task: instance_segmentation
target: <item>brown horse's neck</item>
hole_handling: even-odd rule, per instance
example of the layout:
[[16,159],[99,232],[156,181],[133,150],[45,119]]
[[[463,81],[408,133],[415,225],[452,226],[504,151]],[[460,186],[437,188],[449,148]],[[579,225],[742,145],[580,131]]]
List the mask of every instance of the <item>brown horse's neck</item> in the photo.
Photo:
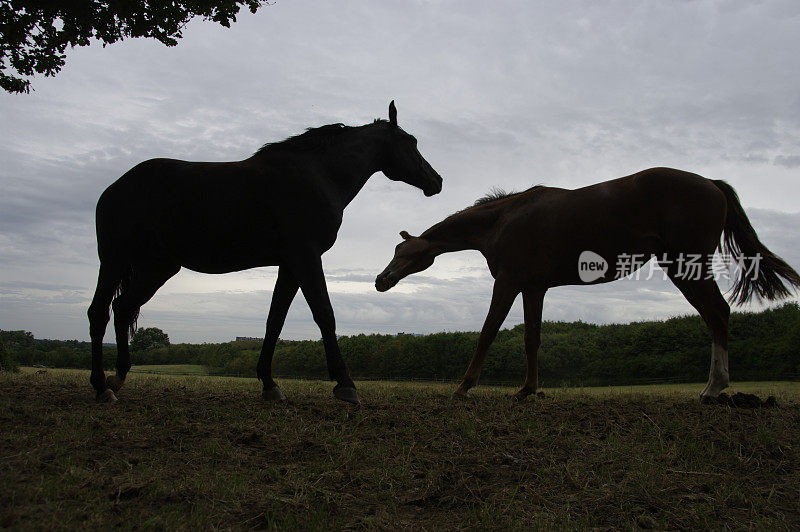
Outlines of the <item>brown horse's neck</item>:
[[495,222],[498,213],[486,206],[477,206],[452,215],[433,226],[420,235],[420,238],[427,240],[431,243],[432,252],[436,255],[444,253],[471,249],[483,251],[487,238],[487,234]]

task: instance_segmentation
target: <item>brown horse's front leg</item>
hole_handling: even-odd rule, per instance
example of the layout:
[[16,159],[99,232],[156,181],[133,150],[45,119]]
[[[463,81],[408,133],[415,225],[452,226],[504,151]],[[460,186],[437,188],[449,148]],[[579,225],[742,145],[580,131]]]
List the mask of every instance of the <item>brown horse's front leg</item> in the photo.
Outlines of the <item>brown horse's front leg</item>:
[[538,290],[534,291],[523,291],[523,301],[525,325],[524,341],[525,345],[527,364],[526,379],[521,389],[511,397],[518,401],[522,401],[530,395],[535,393],[538,387],[538,350],[540,345],[542,310],[545,290]]
[[504,276],[498,275],[493,288],[493,293],[489,311],[479,337],[476,351],[460,384],[452,396],[456,398],[462,398],[466,396],[468,390],[476,385],[489,347],[495,338],[513,303],[519,292]]

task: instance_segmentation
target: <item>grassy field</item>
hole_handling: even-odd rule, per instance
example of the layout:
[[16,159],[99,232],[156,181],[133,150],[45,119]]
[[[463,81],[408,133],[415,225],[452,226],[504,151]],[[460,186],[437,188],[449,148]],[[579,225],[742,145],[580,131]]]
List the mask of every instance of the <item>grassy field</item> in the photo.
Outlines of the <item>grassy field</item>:
[[788,383],[747,383],[731,390],[777,396],[778,408],[747,410],[698,404],[701,384],[547,391],[547,396],[515,405],[506,397],[511,388],[477,387],[471,400],[450,402],[451,384],[358,382],[363,404],[359,409],[333,400],[330,382],[280,381],[288,402],[270,405],[259,400],[260,383],[252,379],[131,374],[115,405],[94,403],[86,371],[51,370],[0,376],[0,527],[22,529],[103,527],[192,529],[395,528],[419,529],[532,528],[720,528],[795,529],[800,528],[800,385]]
[[130,369],[131,373],[150,373],[161,374],[184,375],[207,375],[208,373],[207,369],[202,365],[184,364],[171,364],[167,365],[135,365]]

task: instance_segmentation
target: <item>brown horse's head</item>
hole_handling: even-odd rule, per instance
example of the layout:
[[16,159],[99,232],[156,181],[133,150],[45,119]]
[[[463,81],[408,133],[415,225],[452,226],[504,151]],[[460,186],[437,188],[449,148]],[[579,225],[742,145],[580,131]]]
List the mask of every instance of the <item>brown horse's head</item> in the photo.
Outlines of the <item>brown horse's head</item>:
[[401,231],[400,235],[405,240],[396,246],[394,257],[387,267],[376,277],[375,286],[379,292],[384,292],[396,285],[399,281],[407,276],[424,270],[432,265],[436,256],[430,241],[423,238],[411,236],[405,231]]
[[442,178],[418,151],[416,138],[402,130],[397,124],[397,111],[393,100],[389,108],[390,119],[388,125],[389,142],[385,161],[381,170],[391,180],[404,182],[421,189],[426,196],[433,196],[442,190]]

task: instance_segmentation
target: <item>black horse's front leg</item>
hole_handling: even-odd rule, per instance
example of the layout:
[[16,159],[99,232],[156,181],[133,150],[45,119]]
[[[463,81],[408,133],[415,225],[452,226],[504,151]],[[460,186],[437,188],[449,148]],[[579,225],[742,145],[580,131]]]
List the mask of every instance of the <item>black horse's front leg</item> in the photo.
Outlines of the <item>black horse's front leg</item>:
[[265,336],[257,366],[257,374],[263,385],[262,397],[267,400],[284,400],[284,396],[272,378],[272,362],[275,348],[286,317],[291,304],[298,290],[299,286],[294,276],[285,268],[279,268],[277,281],[274,289],[268,317],[267,319]]
[[313,260],[309,260],[293,270],[304,296],[308,303],[315,321],[320,329],[325,350],[328,371],[331,378],[337,382],[333,392],[335,397],[341,400],[355,404],[360,403],[355,387],[339,349],[335,331],[335,317],[329,297],[322,267],[321,258],[316,255]]

